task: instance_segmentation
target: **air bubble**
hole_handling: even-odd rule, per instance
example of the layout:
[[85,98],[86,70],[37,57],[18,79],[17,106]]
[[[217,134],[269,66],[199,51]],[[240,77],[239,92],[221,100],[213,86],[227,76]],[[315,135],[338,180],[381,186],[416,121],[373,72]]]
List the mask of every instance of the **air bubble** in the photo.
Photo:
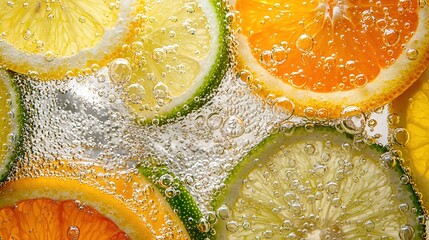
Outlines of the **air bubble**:
[[159,183],[161,187],[166,188],[170,187],[173,183],[174,182],[174,178],[169,174],[165,174],[160,177],[159,176],[158,183]]
[[245,128],[243,120],[235,116],[230,116],[230,117],[226,119],[222,127],[222,133],[228,136],[235,138],[241,136],[244,132]]
[[347,133],[352,134],[356,134],[361,133],[364,131],[366,123],[366,119],[365,115],[361,109],[357,107],[351,106],[344,108],[342,112],[341,113],[341,126]]
[[418,51],[416,49],[410,48],[412,49],[408,49],[406,53],[406,55],[409,60],[413,60],[417,59],[418,55]]
[[210,231],[211,227],[210,228],[210,223],[205,218],[201,218],[199,221],[198,225],[197,223],[197,228],[202,232],[206,233]]
[[109,68],[109,76],[112,81],[117,84],[123,84],[130,80],[132,74],[132,70],[130,62],[127,60],[122,58],[118,58],[111,62]]
[[126,88],[127,99],[132,103],[137,104],[145,97],[145,90],[143,86],[139,84],[132,84]]
[[283,97],[277,97],[275,100],[277,104],[280,108],[282,113],[285,115],[285,119],[289,119],[293,114],[295,110],[295,104],[289,98],[285,97],[281,96]]
[[313,49],[314,41],[312,37],[307,34],[301,34],[303,35],[299,36],[296,42],[296,47],[302,52],[308,52],[312,50]]
[[401,240],[410,240],[414,239],[415,235],[415,231],[413,227],[407,224],[402,226],[401,227],[399,231],[399,235]]
[[221,207],[217,209],[216,214],[218,218],[222,220],[226,220],[230,218],[231,216],[231,212],[229,208],[225,205],[222,205]]
[[400,37],[399,32],[393,29],[389,28],[387,29],[385,29],[383,33],[383,37],[384,43],[388,46],[392,46],[399,42]]
[[226,229],[230,232],[234,233],[235,231],[236,233],[239,227],[239,224],[235,221],[229,221],[226,225]]
[[364,226],[366,231],[368,232],[373,231],[375,227],[375,223],[371,220],[367,220],[369,221],[365,222]]
[[45,61],[50,62],[52,62],[55,58],[55,54],[51,51],[47,51],[44,53],[44,57]]
[[260,59],[259,59],[262,64],[266,65],[270,65],[272,62],[271,51],[266,50],[264,51],[260,54]]
[[392,136],[393,138],[393,142],[397,145],[404,147],[408,144],[409,140],[409,133],[407,129],[403,128],[396,128],[393,132]]
[[339,192],[339,187],[338,183],[330,181],[330,182],[327,183],[325,188],[328,193],[331,194],[335,194]]
[[80,231],[78,227],[76,226],[70,226],[67,230],[67,239],[70,240],[77,240],[79,239]]
[[271,52],[272,62],[273,60],[274,64],[281,64],[285,62],[288,56],[288,54],[286,50],[282,47],[275,47]]
[[208,116],[207,121],[207,125],[210,129],[214,130],[218,129],[222,126],[223,120],[222,116],[221,116],[217,113],[212,113]]
[[155,48],[152,53],[152,58],[156,63],[160,63],[163,62],[166,57],[166,51],[161,48]]

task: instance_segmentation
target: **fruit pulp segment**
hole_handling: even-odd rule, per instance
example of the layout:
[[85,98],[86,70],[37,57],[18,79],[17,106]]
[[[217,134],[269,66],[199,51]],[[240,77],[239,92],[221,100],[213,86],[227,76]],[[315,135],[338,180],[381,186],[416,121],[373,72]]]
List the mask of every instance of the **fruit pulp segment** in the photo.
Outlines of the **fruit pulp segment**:
[[0,33],[6,33],[2,38],[16,48],[22,51],[34,54],[45,54],[46,60],[48,61],[55,56],[69,56],[96,45],[101,39],[106,29],[110,28],[117,22],[119,15],[120,3],[115,1],[84,0],[72,1],[31,1],[19,0],[17,1],[2,1],[0,4]]
[[418,1],[352,1],[289,1],[283,4],[276,1],[264,1],[253,0],[249,1],[237,1],[236,7],[241,17],[239,25],[242,34],[247,37],[254,58],[259,60],[260,64],[272,74],[286,83],[298,88],[306,89],[316,92],[344,91],[362,87],[377,77],[381,69],[389,67],[404,51],[403,47],[412,36],[418,25]]

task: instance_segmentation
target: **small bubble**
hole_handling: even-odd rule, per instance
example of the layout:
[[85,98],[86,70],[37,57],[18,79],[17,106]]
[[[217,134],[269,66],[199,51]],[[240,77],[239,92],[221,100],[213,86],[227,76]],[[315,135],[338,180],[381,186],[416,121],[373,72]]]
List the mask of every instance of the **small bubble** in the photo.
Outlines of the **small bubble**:
[[80,16],[79,19],[80,24],[81,23],[85,23],[86,22],[86,18],[84,16]]
[[289,75],[289,82],[293,87],[300,88],[304,88],[304,87],[307,83],[308,77],[303,74],[300,72],[294,72]]
[[414,239],[415,235],[415,231],[413,227],[407,224],[402,226],[401,227],[399,231],[399,235],[401,240],[410,240]]
[[226,228],[228,231],[233,233],[237,231],[239,227],[239,224],[235,221],[230,221],[226,224]]
[[70,226],[67,230],[67,238],[70,240],[77,240],[79,239],[80,231],[78,227],[76,226]]
[[365,222],[364,226],[366,231],[368,232],[373,231],[375,227],[375,223],[371,220],[367,220],[369,221]]
[[165,174],[160,177],[159,176],[158,183],[159,183],[161,187],[166,188],[170,187],[173,183],[174,182],[174,178],[169,174]]
[[316,149],[314,145],[312,144],[307,144],[304,149],[305,152],[309,155],[313,155],[315,153]]
[[223,118],[217,113],[212,113],[208,116],[207,121],[207,125],[210,129],[214,130],[218,129],[222,126],[223,120]]
[[45,61],[50,62],[52,62],[55,58],[55,54],[51,51],[47,51],[44,53],[44,57]]
[[295,104],[289,98],[285,97],[281,96],[283,97],[277,97],[275,100],[275,101],[281,110],[282,113],[285,114],[285,119],[289,119],[293,114],[295,109]]
[[238,77],[244,81],[247,81],[248,82],[253,80],[253,76],[251,72],[247,70],[242,70],[237,74],[237,78]]
[[361,109],[357,107],[351,106],[344,108],[342,112],[341,113],[341,126],[347,133],[352,134],[356,134],[361,133],[364,131],[366,123],[366,119],[365,115]]
[[397,145],[404,147],[408,144],[409,140],[409,133],[407,129],[403,128],[396,128],[393,132],[392,137],[393,135],[393,142]]
[[312,37],[307,34],[301,34],[303,35],[299,36],[296,42],[296,46],[300,51],[304,52],[308,52],[312,50],[313,49],[314,41]]
[[326,184],[326,188],[325,186],[326,191],[330,194],[335,194],[339,192],[339,187],[338,183],[330,181]]
[[152,58],[156,63],[160,63],[163,62],[166,57],[166,51],[161,48],[155,48],[152,53]]
[[417,59],[418,55],[418,51],[416,49],[410,48],[412,49],[408,49],[406,53],[406,55],[409,60],[413,60]]
[[231,216],[231,212],[229,208],[225,205],[222,205],[221,207],[217,209],[216,214],[218,218],[222,220],[226,220],[230,218]]
[[132,84],[126,88],[126,92],[128,99],[131,103],[138,104],[143,99],[145,95],[145,91],[144,87],[139,84]]
[[245,128],[244,123],[242,119],[235,116],[230,116],[230,117],[226,119],[222,127],[222,133],[228,136],[235,138],[241,136],[244,132]]
[[272,62],[271,51],[266,50],[264,51],[260,54],[260,58],[259,59],[262,64],[266,65],[270,65]]
[[384,43],[388,46],[392,46],[399,42],[400,37],[399,32],[393,29],[389,28],[387,29],[385,29],[383,33],[383,37]]
[[288,56],[288,54],[286,50],[282,47],[275,47],[271,52],[272,62],[273,60],[274,64],[281,64],[285,62]]
[[112,81],[117,84],[123,84],[128,81],[131,77],[132,73],[131,63],[127,60],[122,58],[118,58],[111,62],[109,66],[109,76]]
[[211,227],[210,228],[210,223],[205,218],[201,218],[198,223],[197,226],[198,229],[202,232],[206,233],[210,231]]
[[406,203],[401,203],[399,206],[400,211],[404,213],[408,212],[409,210],[409,205]]

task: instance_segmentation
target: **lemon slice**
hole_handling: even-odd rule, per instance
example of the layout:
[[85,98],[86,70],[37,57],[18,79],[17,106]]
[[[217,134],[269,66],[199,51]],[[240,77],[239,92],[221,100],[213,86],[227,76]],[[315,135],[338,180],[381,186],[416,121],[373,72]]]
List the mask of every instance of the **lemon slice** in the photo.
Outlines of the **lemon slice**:
[[2,181],[6,176],[18,153],[21,142],[21,130],[23,118],[22,111],[19,99],[19,95],[16,86],[7,72],[3,70],[0,70],[0,120],[0,143],[1,147],[0,154],[0,181]]
[[310,133],[302,128],[297,128],[292,135],[276,134],[271,136],[253,150],[232,171],[214,204],[219,220],[216,226],[217,239],[394,239],[424,239],[425,233],[424,221],[425,215],[418,197],[412,187],[409,175],[405,173],[392,153],[376,145],[355,149],[353,145],[353,140],[330,128],[319,127]]
[[394,146],[401,151],[406,165],[410,167],[412,173],[419,190],[423,195],[424,204],[428,209],[429,205],[429,140],[428,136],[429,132],[429,67],[416,83],[411,86],[407,91],[398,98],[393,101],[390,118],[392,138],[391,139]]
[[144,0],[123,0],[119,1],[109,0],[81,0],[73,1],[69,0],[55,1],[33,1],[18,0],[14,1],[1,1],[0,6],[0,64],[5,66],[11,70],[43,79],[63,78],[67,75],[87,74],[104,66],[117,55],[123,44],[127,43],[128,34],[132,34],[132,28],[131,23],[135,15],[140,12],[144,4]]
[[[214,0],[208,1],[169,0],[161,1],[149,0],[146,5],[146,15],[141,17],[141,31],[128,48],[129,55],[124,59],[119,59],[110,65],[109,73],[113,80],[122,84],[125,94],[125,99],[131,110],[140,122],[146,122],[157,118],[156,122],[162,122],[166,119],[182,116],[205,103],[208,97],[218,86],[228,66],[228,54],[226,42],[226,33],[225,10],[223,4]],[[131,69],[134,74],[128,74]]]

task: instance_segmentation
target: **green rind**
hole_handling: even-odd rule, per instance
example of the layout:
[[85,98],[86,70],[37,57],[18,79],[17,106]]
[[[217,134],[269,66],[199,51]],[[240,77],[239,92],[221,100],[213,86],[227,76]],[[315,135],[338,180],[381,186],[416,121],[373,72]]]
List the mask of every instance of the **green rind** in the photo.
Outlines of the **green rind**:
[[229,67],[229,57],[230,57],[227,39],[228,33],[227,27],[229,24],[226,18],[227,9],[222,0],[210,0],[211,5],[215,10],[219,24],[219,36],[218,40],[219,44],[219,51],[216,57],[216,60],[210,71],[205,78],[203,83],[191,98],[186,101],[183,105],[175,108],[167,114],[148,119],[143,122],[139,122],[137,117],[136,121],[138,124],[149,125],[162,125],[183,117],[195,110],[203,106],[211,98],[210,96],[215,93],[219,86]]
[[[210,239],[212,236],[210,232],[203,232],[198,229],[198,224],[199,220],[203,218],[203,216],[194,199],[184,186],[182,185],[181,181],[174,177],[175,176],[165,167],[144,167],[140,166],[139,170],[144,177],[150,182],[156,186],[159,191],[164,197],[171,207],[181,220],[186,228],[191,239],[199,240]],[[173,175],[174,181],[171,185],[174,185],[175,190],[179,192],[173,197],[167,197],[165,193],[166,188],[160,185],[158,181],[159,178],[165,174]]]
[[[234,168],[229,174],[224,183],[226,187],[215,193],[211,205],[214,211],[226,203],[232,204],[235,198],[229,200],[227,195],[232,193],[228,189],[241,182],[236,179],[243,179],[243,176],[247,176],[251,169],[253,169],[254,165],[251,161],[256,156],[260,156],[266,152],[268,148],[273,147],[273,144],[278,146],[282,145],[283,140],[291,136],[293,137],[304,134],[311,134],[303,127],[296,127],[293,134],[276,133],[268,136],[250,151]],[[394,169],[398,174],[398,176],[405,174],[410,178],[410,183],[402,187],[412,194],[413,199],[412,200],[413,205],[416,209],[415,216],[426,216],[426,212],[422,204],[422,200],[417,196],[415,187],[412,182],[412,176],[405,171],[398,157],[396,156],[396,160]],[[324,132],[331,134],[344,135],[345,138],[350,140],[353,139],[353,135],[345,133],[344,134],[340,133],[334,128],[326,126],[317,126],[312,132]],[[420,223],[416,232],[417,239],[426,239],[427,233],[426,224],[426,219],[421,219]],[[378,144],[374,144],[367,147],[381,154],[388,152],[387,148]],[[214,226],[216,232],[219,232],[219,223]]]
[[12,152],[5,161],[8,161],[4,169],[0,169],[0,182],[3,182],[9,174],[11,170],[15,164],[19,156],[23,155],[23,129],[25,125],[26,119],[26,112],[25,114],[22,98],[21,99],[22,93],[20,87],[19,87],[15,77],[15,73],[8,71],[3,72],[8,76],[4,76],[9,78],[9,82],[14,91],[14,100],[13,104],[16,109],[15,113],[15,117],[17,126],[15,143],[13,147]]

